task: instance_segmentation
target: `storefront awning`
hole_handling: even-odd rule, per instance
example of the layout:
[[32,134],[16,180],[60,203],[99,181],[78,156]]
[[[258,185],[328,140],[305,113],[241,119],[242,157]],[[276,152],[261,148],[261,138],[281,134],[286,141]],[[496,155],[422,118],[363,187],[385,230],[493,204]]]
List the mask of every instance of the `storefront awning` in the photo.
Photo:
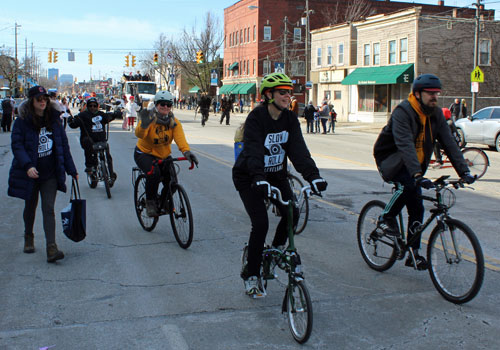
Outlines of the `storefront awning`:
[[231,92],[231,93],[236,94],[255,94],[256,92],[256,84],[254,83],[244,83],[242,84],[238,84],[238,87],[232,91]]
[[189,93],[196,93],[201,89],[197,86],[192,87],[189,91]]
[[380,85],[387,84],[408,83],[412,83],[414,78],[414,64],[397,65],[374,67],[368,67],[358,68],[341,81],[341,85]]
[[229,70],[232,70],[238,68],[238,62],[234,62],[234,63],[230,65]]
[[224,84],[219,90],[219,94],[227,94],[231,93],[234,89],[236,89],[239,84]]

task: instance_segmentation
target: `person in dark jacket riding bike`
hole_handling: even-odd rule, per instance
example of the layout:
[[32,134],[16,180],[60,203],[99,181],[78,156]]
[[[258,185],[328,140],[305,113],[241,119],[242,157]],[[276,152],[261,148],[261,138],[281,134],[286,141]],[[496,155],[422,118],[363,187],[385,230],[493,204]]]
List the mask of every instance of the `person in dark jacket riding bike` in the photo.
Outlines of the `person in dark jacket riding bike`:
[[[398,188],[390,202],[391,206],[385,209],[379,225],[387,235],[398,237],[399,231],[395,218],[405,205],[408,211],[408,240],[412,238],[412,231],[423,222],[424,210],[423,201],[421,197],[421,188],[429,189],[434,187],[433,181],[424,177],[434,149],[434,144],[437,140],[444,149],[456,171],[465,182],[469,184],[475,182],[475,177],[471,176],[469,169],[444,117],[441,109],[437,105],[437,98],[441,90],[441,83],[438,77],[431,74],[423,74],[415,79],[408,99],[400,103],[392,113],[387,125],[383,128],[374,145],[374,156],[379,172],[385,181],[397,183]],[[427,269],[425,258],[419,255],[420,239],[416,239],[412,247],[419,271]],[[406,266],[414,266],[410,255],[406,261]]]

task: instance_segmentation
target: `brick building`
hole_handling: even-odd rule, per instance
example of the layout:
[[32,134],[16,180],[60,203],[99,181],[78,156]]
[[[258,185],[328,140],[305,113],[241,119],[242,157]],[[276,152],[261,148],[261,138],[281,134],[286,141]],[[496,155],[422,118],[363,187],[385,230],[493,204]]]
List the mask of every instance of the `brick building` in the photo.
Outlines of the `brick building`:
[[[316,104],[326,99],[334,105],[340,121],[384,121],[388,119],[393,109],[408,96],[414,77],[427,72],[439,76],[443,84],[443,89],[439,100],[441,107],[448,107],[455,98],[466,99],[470,114],[471,96],[471,73],[474,68],[474,19],[453,17],[454,11],[448,16],[436,16],[423,14],[422,8],[417,7],[389,14],[369,16],[365,20],[328,27],[312,31],[312,63],[311,67],[312,97]],[[500,28],[500,21],[482,19],[479,37],[479,66],[484,72],[485,82],[480,84],[476,110],[492,104],[500,104],[498,93],[500,84],[494,77],[500,76],[500,48],[498,44]]]
[[[369,0],[362,2],[363,10],[355,9],[345,0],[241,0],[224,10],[224,45],[223,82],[219,94],[240,96],[249,104],[260,98],[258,91],[263,76],[277,70],[284,70],[295,81],[294,93],[300,102],[306,102],[306,71],[310,65],[310,57],[306,57],[306,28],[308,23],[310,31],[337,23],[344,22],[356,14],[366,16],[381,13],[385,13],[415,6],[413,2],[400,2]],[[444,1],[436,1],[436,5],[421,5],[421,12],[427,14],[438,14],[455,12],[458,17],[473,17],[475,12],[470,9],[460,9],[444,5]],[[487,16],[494,16],[494,12],[486,12]],[[309,21],[305,21],[307,11]]]

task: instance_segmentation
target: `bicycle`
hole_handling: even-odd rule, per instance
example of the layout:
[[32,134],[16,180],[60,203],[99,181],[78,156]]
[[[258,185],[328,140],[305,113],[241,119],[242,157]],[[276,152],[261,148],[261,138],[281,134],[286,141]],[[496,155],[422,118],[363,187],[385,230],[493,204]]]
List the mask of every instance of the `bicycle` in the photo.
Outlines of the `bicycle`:
[[[461,149],[462,154],[470,170],[472,176],[476,175],[478,179],[482,177],[486,172],[489,165],[490,165],[488,156],[482,149],[474,147],[466,147]],[[445,152],[441,149],[442,164],[434,159],[430,160],[430,169],[439,169],[452,168],[452,165]]]
[[114,183],[114,181],[110,173],[107,165],[108,161],[106,152],[109,146],[105,140],[101,142],[97,142],[92,145],[93,150],[97,153],[97,166],[91,170],[93,171],[87,173],[87,181],[90,188],[96,188],[98,183],[103,181],[105,188],[108,199],[111,198],[111,190],[110,190]]
[[[308,196],[302,193],[303,184],[301,180],[296,176],[288,172],[287,177],[291,188],[293,193],[293,200],[294,204],[299,210],[299,218],[295,230],[295,234],[298,235],[304,230],[308,221],[309,213],[309,203]],[[277,216],[282,216],[278,209],[271,201],[267,200],[266,207],[269,208],[272,204],[272,212]]]
[[359,249],[364,260],[370,268],[380,272],[387,270],[392,267],[397,260],[402,260],[408,251],[413,261],[414,269],[418,269],[411,246],[431,223],[435,218],[436,224],[430,234],[427,244],[427,260],[429,273],[434,286],[445,299],[456,304],[462,304],[471,300],[479,293],[484,277],[484,258],[480,244],[474,232],[464,223],[451,217],[448,212],[454,205],[456,198],[451,188],[455,189],[464,188],[463,180],[455,180],[445,181],[450,177],[446,174],[433,182],[435,186],[435,197],[421,195],[424,200],[432,202],[435,208],[430,210],[431,215],[423,224],[413,229],[414,235],[408,241],[405,232],[402,213],[398,215],[398,226],[400,230],[400,239],[385,235],[379,227],[379,222],[386,205],[383,201],[373,200],[367,203],[361,210],[357,225],[357,237]]
[[[277,248],[267,247],[263,250],[262,256],[261,275],[264,282],[262,285],[262,294],[254,295],[254,298],[261,297],[266,295],[267,284],[268,280],[277,279],[277,275],[274,274],[275,266],[287,273],[288,279],[282,305],[282,313],[286,312],[289,326],[292,335],[297,342],[301,344],[305,343],[309,338],[312,331],[313,319],[313,310],[310,295],[306,285],[301,267],[301,260],[294,243],[295,229],[293,226],[293,212],[294,200],[283,201],[280,190],[277,187],[271,186],[272,200],[277,201],[288,207],[288,247],[283,250]],[[320,194],[312,191],[310,186],[304,186],[300,192],[303,196],[307,197],[313,194],[320,196]],[[243,249],[242,258],[242,272],[244,271],[247,260],[248,252],[248,247],[247,243]]]
[[[143,229],[149,232],[154,229],[159,220],[159,216],[165,215],[169,215],[174,236],[180,247],[187,249],[192,243],[194,227],[193,218],[190,202],[186,192],[181,184],[178,183],[177,175],[180,169],[174,162],[188,160],[184,157],[174,158],[170,157],[162,160],[153,161],[153,166],[151,171],[160,171],[161,177],[161,185],[156,199],[157,211],[160,215],[156,217],[148,217],[146,211],[146,193],[145,189],[146,181],[146,174],[139,168],[135,166],[132,170],[132,182],[134,189],[134,200],[136,212],[139,222]],[[163,175],[167,170],[170,175],[170,181],[166,184],[166,177]],[[194,163],[191,163],[190,170],[194,168]]]

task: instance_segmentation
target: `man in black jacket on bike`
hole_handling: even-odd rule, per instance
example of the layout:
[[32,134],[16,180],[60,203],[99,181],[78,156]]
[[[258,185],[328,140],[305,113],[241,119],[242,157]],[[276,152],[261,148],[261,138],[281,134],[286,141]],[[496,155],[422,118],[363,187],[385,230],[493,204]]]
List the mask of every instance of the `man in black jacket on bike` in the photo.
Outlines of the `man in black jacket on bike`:
[[[465,182],[471,184],[476,178],[470,175],[469,169],[444,117],[441,109],[437,105],[437,98],[441,90],[441,83],[438,77],[431,74],[423,74],[414,80],[410,97],[398,105],[393,112],[387,124],[381,132],[374,146],[374,155],[378,169],[383,179],[388,182],[398,183],[398,189],[394,194],[390,202],[390,206],[385,209],[379,225],[386,235],[399,237],[399,229],[395,218],[405,205],[408,211],[408,239],[411,239],[412,231],[423,222],[424,210],[421,188],[429,189],[435,187],[431,180],[423,177],[428,167],[433,150],[435,141],[439,141],[452,163],[456,171]],[[427,269],[425,258],[419,255],[420,239],[416,240],[412,246],[419,271]],[[410,255],[406,262],[406,266],[414,266]]]
[[[109,123],[117,117],[121,115],[121,111],[116,111],[112,113],[106,113],[99,110],[99,105],[97,99],[94,97],[90,97],[87,102],[87,107],[84,111],[73,117],[68,117],[68,124],[72,129],[80,128],[80,142],[81,146],[84,150],[85,160],[85,172],[90,173],[97,167],[97,154],[93,149],[93,144],[96,142],[107,142],[107,135],[105,125]],[[108,167],[113,183],[116,179],[117,175],[114,173],[112,159],[108,143],[106,150],[106,154],[108,161]]]

